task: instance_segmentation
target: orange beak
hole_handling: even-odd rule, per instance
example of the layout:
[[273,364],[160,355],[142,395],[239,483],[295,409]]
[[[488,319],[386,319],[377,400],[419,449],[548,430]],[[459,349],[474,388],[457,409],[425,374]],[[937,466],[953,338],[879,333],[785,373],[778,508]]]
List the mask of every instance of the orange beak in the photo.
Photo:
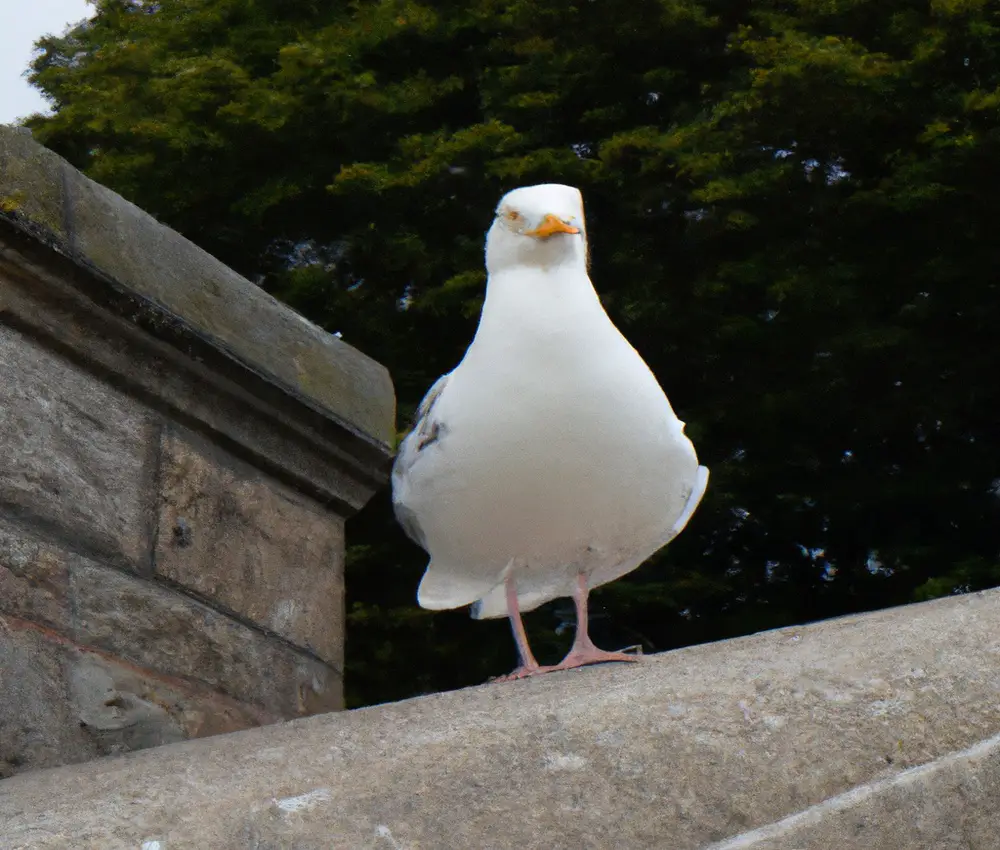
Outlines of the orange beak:
[[579,228],[571,225],[556,216],[552,214],[547,214],[543,219],[541,224],[535,229],[530,231],[526,231],[525,235],[541,239],[546,239],[558,233],[575,234],[581,233]]

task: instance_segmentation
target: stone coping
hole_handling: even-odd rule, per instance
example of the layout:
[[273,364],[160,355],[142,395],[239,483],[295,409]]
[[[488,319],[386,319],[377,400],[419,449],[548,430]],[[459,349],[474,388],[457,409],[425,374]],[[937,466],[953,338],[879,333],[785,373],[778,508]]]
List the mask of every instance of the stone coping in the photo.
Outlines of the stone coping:
[[288,394],[388,455],[394,445],[395,403],[391,380],[386,369],[348,344],[322,330],[245,279],[194,244],[110,190],[90,180],[52,152],[33,141],[27,130],[0,124],[0,236],[15,231],[66,258],[86,273],[88,285],[101,284],[103,303],[153,333],[176,343],[178,331],[207,345],[255,376],[262,377]]

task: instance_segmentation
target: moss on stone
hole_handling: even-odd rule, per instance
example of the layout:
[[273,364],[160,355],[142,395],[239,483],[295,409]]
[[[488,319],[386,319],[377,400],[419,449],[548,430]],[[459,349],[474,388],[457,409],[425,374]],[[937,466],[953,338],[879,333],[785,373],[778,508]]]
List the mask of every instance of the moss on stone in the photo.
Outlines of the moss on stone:
[[11,194],[0,196],[0,212],[7,214],[16,213],[23,205],[25,198],[23,190],[14,190]]

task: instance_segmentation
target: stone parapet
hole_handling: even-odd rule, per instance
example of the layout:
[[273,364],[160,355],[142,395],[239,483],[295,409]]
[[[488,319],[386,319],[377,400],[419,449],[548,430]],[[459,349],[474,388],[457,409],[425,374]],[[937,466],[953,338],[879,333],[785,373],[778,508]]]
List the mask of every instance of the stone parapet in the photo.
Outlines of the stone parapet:
[[312,324],[128,202],[90,180],[14,128],[0,126],[0,778],[27,770],[267,723],[342,707],[344,521],[387,480],[394,430],[394,396],[386,369]]

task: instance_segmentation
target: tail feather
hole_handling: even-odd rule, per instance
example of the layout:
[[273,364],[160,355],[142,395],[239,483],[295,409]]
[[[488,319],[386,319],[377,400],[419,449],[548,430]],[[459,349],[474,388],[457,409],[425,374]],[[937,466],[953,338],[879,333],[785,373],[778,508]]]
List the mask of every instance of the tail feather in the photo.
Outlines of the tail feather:
[[431,561],[420,583],[417,596],[419,605],[427,610],[442,610],[456,608],[471,604],[488,594],[495,585],[494,581],[484,580],[448,565],[438,565]]

